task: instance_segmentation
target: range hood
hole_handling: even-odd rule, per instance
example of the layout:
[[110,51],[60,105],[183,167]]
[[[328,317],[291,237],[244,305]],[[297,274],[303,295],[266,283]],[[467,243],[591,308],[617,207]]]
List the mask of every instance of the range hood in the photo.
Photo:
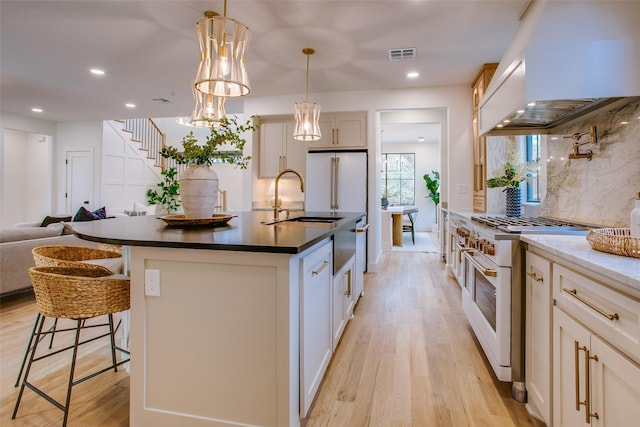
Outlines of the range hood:
[[640,28],[637,19],[640,15],[640,1],[561,1],[531,0],[521,15],[521,25],[505,53],[479,105],[479,126],[481,135],[549,133],[556,127],[595,111],[627,102],[640,95]]

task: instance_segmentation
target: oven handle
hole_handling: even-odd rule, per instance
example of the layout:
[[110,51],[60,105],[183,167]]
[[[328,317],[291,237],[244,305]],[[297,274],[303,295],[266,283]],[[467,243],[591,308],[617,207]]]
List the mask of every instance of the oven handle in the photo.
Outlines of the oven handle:
[[462,256],[463,254],[472,250],[472,248],[466,247],[458,243],[456,245],[458,249],[458,261],[460,265],[462,262]]
[[486,268],[473,258],[474,251],[468,250],[465,254],[466,259],[471,262],[476,269],[480,270],[483,275],[487,277],[497,277],[497,271],[492,269],[488,269]]

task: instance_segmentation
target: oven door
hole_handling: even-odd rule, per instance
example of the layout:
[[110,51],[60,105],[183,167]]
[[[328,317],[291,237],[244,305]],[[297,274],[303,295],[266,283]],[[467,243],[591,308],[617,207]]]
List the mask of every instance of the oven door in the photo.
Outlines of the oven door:
[[499,380],[504,381],[511,381],[511,268],[498,266],[484,254],[473,249],[464,253],[466,276],[462,296],[468,300],[463,302],[463,309],[472,328]]

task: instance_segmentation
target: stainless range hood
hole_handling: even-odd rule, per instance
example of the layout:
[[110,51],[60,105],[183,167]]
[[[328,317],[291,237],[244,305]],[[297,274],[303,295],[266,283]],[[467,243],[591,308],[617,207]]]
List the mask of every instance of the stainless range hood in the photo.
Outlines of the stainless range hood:
[[479,122],[481,135],[549,133],[556,127],[595,111],[627,102],[640,95],[640,27],[637,23],[640,15],[640,1],[561,1],[531,0],[523,13],[520,26],[511,44],[505,53],[480,103]]

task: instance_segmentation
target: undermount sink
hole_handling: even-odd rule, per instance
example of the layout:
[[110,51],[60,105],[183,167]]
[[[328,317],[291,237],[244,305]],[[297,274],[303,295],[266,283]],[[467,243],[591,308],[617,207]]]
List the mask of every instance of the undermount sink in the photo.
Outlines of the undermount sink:
[[343,218],[341,217],[332,217],[310,216],[301,216],[285,220],[282,222],[293,222],[314,223],[333,223]]
[[313,216],[301,216],[299,217],[295,217],[293,218],[270,222],[264,222],[265,225],[288,225],[311,226],[324,226],[340,220],[344,218],[340,217],[333,217]]

